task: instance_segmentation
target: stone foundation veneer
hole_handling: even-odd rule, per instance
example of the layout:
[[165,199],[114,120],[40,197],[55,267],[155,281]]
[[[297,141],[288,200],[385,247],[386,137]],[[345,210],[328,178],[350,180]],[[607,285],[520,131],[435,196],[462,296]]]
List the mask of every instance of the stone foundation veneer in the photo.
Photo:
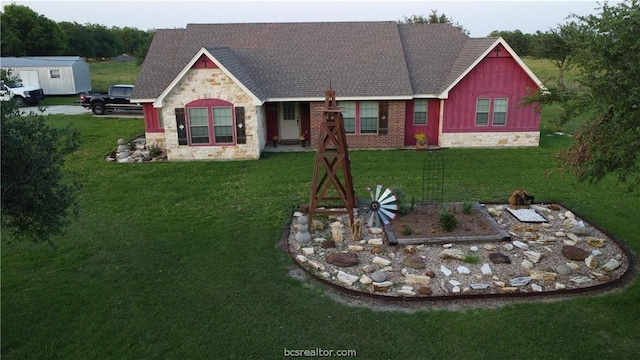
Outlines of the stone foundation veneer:
[[147,147],[150,147],[157,146],[164,150],[166,150],[165,134],[164,132],[146,132],[145,137],[145,139]]
[[441,133],[439,139],[439,147],[464,148],[482,148],[505,147],[535,147],[539,146],[540,134],[537,130],[533,132],[519,132],[465,133]]
[[[185,75],[164,99],[162,111],[165,133],[146,133],[147,144],[156,144],[167,151],[167,157],[169,161],[213,160],[238,160],[259,159],[262,150],[266,144],[265,140],[266,122],[262,107],[254,105],[252,97],[237,84],[219,68],[210,68],[206,69],[191,69]],[[177,128],[175,118],[175,108],[184,108],[186,104],[199,99],[221,99],[230,102],[236,107],[245,107],[245,117],[246,144],[241,144],[209,146],[200,146],[178,145]]]

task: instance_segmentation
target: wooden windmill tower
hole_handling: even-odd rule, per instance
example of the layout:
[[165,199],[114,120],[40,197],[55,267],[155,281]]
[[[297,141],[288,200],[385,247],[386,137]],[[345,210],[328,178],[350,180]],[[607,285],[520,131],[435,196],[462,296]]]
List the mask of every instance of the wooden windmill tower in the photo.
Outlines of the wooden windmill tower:
[[319,138],[313,176],[308,214],[309,222],[317,214],[348,214],[352,225],[354,221],[353,214],[356,205],[345,131],[343,119],[341,112],[338,108],[334,90],[328,90],[325,94],[325,106],[322,112],[322,121],[319,132]]

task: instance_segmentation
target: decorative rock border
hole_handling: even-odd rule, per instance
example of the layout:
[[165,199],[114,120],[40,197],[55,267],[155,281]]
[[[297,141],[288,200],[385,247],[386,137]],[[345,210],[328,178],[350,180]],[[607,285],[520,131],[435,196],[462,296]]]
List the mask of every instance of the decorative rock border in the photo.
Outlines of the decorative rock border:
[[[532,205],[549,222],[532,224],[520,222],[506,210],[507,205],[483,205],[501,227],[511,235],[511,241],[484,241],[456,243],[455,239],[445,244],[411,245],[390,245],[383,228],[363,228],[361,239],[352,239],[348,217],[344,215],[322,220],[317,217],[309,226],[310,240],[298,241],[296,237],[300,212],[293,212],[291,223],[285,233],[287,249],[297,265],[315,279],[348,294],[391,300],[418,301],[564,295],[609,288],[630,279],[634,272],[635,257],[627,248],[612,237],[560,204]],[[342,241],[332,241],[331,229],[342,228]]]

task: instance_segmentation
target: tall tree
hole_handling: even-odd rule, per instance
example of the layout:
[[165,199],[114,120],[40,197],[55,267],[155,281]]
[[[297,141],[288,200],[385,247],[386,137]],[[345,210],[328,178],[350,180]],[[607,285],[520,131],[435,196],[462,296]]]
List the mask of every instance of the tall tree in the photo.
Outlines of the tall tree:
[[[0,215],[3,234],[11,233],[18,238],[28,238],[38,242],[45,241],[51,243],[50,236],[61,233],[69,220],[68,215],[73,211],[80,183],[65,176],[64,166],[65,156],[78,148],[79,140],[78,132],[69,128],[55,128],[46,124],[43,116],[22,116],[13,101],[2,101],[0,115],[1,137],[1,168],[2,176],[0,182],[1,201],[0,206],[1,210]],[[4,72],[4,76],[11,75]]]
[[2,24],[0,53],[5,56],[48,55],[59,55],[64,51],[66,40],[63,33],[57,23],[43,16],[38,14],[26,6],[14,4],[4,6],[4,11],[0,15],[0,23]]
[[584,92],[578,94],[573,103],[592,116],[593,120],[587,122],[575,137],[575,143],[565,152],[561,154],[562,163],[571,167],[579,178],[594,182],[600,180],[609,174],[615,174],[620,181],[627,183],[631,190],[640,190],[640,117],[640,42],[637,37],[640,26],[640,5],[638,0],[632,0],[613,5],[603,4],[600,14],[578,17],[577,34],[571,39],[572,59],[581,72],[580,84],[584,88]]
[[528,56],[530,53],[530,48],[533,35],[529,34],[523,34],[520,30],[510,31],[503,31],[493,30],[489,35],[489,37],[502,37],[513,49],[519,56]]
[[572,38],[577,34],[577,25],[574,21],[568,23],[549,30],[546,32],[537,31],[533,39],[532,46],[532,54],[534,57],[547,59],[551,61],[558,70],[558,75],[557,82],[560,86],[564,85],[564,73],[573,67],[572,55],[573,51],[572,46]]
[[94,58],[96,55],[96,49],[99,44],[96,44],[90,36],[90,32],[86,29],[84,25],[73,22],[60,22],[59,25],[62,30],[65,34],[67,41],[65,49],[65,55],[75,55],[87,58]]
[[432,9],[430,14],[426,17],[422,15],[412,15],[409,17],[403,15],[403,19],[398,21],[398,23],[411,24],[449,24],[460,30],[462,32],[468,35],[471,33],[456,21],[452,18],[449,17],[444,14],[438,14],[437,10]]

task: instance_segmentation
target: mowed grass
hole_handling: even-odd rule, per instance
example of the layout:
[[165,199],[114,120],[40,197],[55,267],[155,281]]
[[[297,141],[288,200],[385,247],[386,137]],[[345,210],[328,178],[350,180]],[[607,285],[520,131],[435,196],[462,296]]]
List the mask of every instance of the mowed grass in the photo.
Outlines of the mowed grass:
[[[64,236],[53,238],[59,249],[2,239],[2,355],[9,359],[282,359],[285,349],[354,349],[361,359],[494,359],[498,356],[516,359],[636,358],[640,350],[640,287],[636,280],[622,291],[602,296],[587,295],[556,302],[520,302],[500,308],[453,311],[430,310],[428,304],[419,312],[380,311],[347,306],[330,299],[321,285],[305,285],[287,275],[294,263],[278,247],[282,231],[290,219],[291,208],[308,201],[315,153],[272,153],[257,161],[151,163],[147,164],[112,164],[102,158],[115,148],[117,138],[131,138],[143,131],[143,120],[85,116],[50,116],[47,121],[59,127],[70,123],[81,131],[84,142],[80,150],[69,158],[66,166],[84,176],[84,186],[79,201],[80,213]],[[556,172],[555,154],[570,144],[571,138],[542,135],[540,148],[467,150],[453,149],[441,151],[445,166],[444,193],[446,200],[506,201],[511,189],[526,188],[540,201],[560,201],[608,231],[636,252],[640,251],[638,227],[640,199],[609,178],[597,185],[577,183],[572,176]],[[388,186],[400,186],[408,196],[421,196],[423,152],[393,150],[350,152],[356,194],[366,196],[366,187],[381,183]]]
[[141,66],[137,65],[135,61],[129,62],[116,62],[111,60],[109,61],[93,61],[89,62],[91,77],[92,88],[94,92],[107,92],[110,86],[116,84],[135,84]]

